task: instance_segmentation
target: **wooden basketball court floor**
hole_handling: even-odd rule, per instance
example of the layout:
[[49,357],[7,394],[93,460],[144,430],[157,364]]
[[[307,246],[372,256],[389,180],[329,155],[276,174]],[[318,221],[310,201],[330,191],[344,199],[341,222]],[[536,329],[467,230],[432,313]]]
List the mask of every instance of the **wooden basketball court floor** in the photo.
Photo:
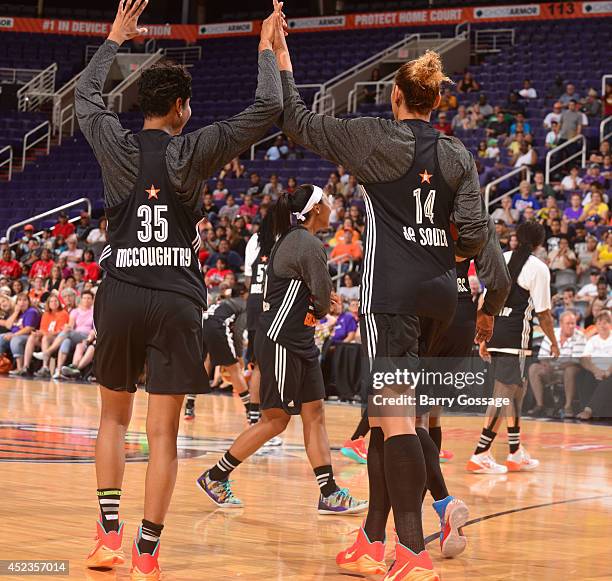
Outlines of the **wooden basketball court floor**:
[[[436,540],[427,545],[443,581],[483,580],[612,580],[612,546],[609,533],[612,520],[612,428],[587,424],[529,421],[523,422],[524,443],[542,465],[537,472],[494,476],[466,474],[464,467],[480,432],[480,418],[445,418],[444,448],[454,451],[456,459],[442,467],[452,494],[467,501],[473,522],[464,529],[469,539],[468,549],[459,559],[442,560]],[[335,565],[335,554],[352,542],[361,517],[318,516],[316,509],[318,491],[301,444],[299,418],[287,429],[284,446],[253,458],[235,471],[235,491],[247,505],[238,511],[216,510],[194,484],[196,476],[215,461],[244,424],[243,408],[237,397],[205,396],[198,398],[196,421],[181,425],[179,474],[175,493],[164,531],[160,558],[166,581],[210,580],[345,581],[362,577],[340,573]],[[92,543],[97,512],[93,456],[98,413],[98,395],[96,386],[8,379],[0,379],[0,559],[69,559],[71,579],[105,581],[129,579],[129,561],[115,572],[87,572],[82,563]],[[145,426],[146,396],[139,392],[127,446],[130,462],[127,467],[121,513],[126,525],[125,551],[129,555],[131,539],[141,518],[146,451]],[[352,431],[360,413],[356,406],[328,405],[326,410],[336,479],[359,496],[367,497],[367,467],[351,463],[336,450]],[[424,530],[429,537],[438,530],[429,497],[424,509]],[[504,434],[494,448],[499,461],[508,452]]]

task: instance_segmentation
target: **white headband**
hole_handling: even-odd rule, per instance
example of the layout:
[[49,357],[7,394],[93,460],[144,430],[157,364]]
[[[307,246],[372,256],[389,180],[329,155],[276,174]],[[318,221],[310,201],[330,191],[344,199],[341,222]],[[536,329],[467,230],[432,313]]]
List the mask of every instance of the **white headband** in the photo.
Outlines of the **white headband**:
[[313,186],[313,192],[304,209],[300,212],[293,212],[293,214],[297,219],[297,220],[302,222],[306,220],[306,215],[311,211],[314,206],[320,202],[323,196],[323,190],[317,186]]

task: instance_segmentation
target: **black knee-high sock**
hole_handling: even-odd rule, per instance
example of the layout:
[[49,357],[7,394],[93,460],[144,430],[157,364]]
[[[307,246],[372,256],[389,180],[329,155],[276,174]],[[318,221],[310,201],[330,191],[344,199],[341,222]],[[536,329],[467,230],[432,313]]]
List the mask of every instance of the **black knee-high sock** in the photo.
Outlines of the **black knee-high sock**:
[[418,436],[414,435],[397,435],[386,440],[384,446],[385,477],[394,517],[396,531],[400,543],[415,553],[420,553],[424,548],[424,542],[421,511],[422,503],[422,492],[426,484],[427,475],[423,451]]
[[512,454],[519,450],[520,444],[520,426],[508,426],[507,430],[508,434],[509,447],[511,455]]
[[429,427],[429,434],[431,438],[434,442],[439,452],[441,451],[442,435],[442,428],[439,426],[435,426],[433,427]]
[[384,433],[381,428],[377,427],[371,429],[367,463],[369,480],[369,507],[364,529],[370,541],[384,541],[386,525],[391,508],[391,504],[385,479]]
[[354,433],[351,438],[351,440],[356,440],[361,437],[365,437],[368,433],[370,431],[369,420],[368,414],[366,409]]
[[483,428],[480,438],[475,451],[475,454],[483,453],[489,450],[497,434],[491,430],[487,428]]
[[104,529],[107,533],[119,530],[119,508],[121,496],[121,489],[111,488],[105,489],[98,489],[97,492],[100,510],[100,518]]
[[142,519],[141,535],[137,542],[140,552],[143,553],[152,554],[156,547],[164,527],[162,524],[158,524]]
[[419,438],[425,459],[427,476],[426,485],[435,501],[441,500],[449,496],[443,475],[441,469],[439,459],[439,451],[426,429],[417,427],[416,431]]

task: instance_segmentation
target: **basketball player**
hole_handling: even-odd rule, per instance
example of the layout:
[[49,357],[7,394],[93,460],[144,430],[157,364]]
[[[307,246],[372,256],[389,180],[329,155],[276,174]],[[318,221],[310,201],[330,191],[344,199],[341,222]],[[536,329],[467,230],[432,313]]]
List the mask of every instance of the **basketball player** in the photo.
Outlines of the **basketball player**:
[[[437,334],[452,322],[457,301],[455,254],[465,259],[477,255],[487,239],[487,219],[479,191],[478,175],[471,155],[458,140],[441,135],[430,125],[431,112],[439,104],[441,83],[446,81],[438,54],[431,52],[399,68],[392,95],[393,121],[373,118],[342,120],[308,111],[300,97],[293,78],[291,61],[284,37],[277,42],[277,57],[283,83],[284,107],[280,126],[290,138],[338,165],[343,165],[360,183],[366,206],[365,256],[361,292],[361,331],[364,353],[368,358],[372,375],[398,371],[395,358],[406,358],[401,367],[417,367],[420,341],[429,346]],[[424,545],[421,517],[422,492],[426,484],[426,467],[423,448],[415,430],[415,410],[411,405],[383,410],[370,408],[371,433],[368,454],[370,493],[368,516],[354,545],[337,555],[337,563],[348,570],[366,573],[384,573],[385,528],[392,507],[398,539],[394,561],[385,578],[394,581],[439,579]],[[455,245],[450,234],[450,215],[454,216],[459,236]]]
[[159,579],[159,540],[174,487],[177,469],[176,439],[182,402],[186,393],[204,393],[208,388],[202,344],[202,316],[207,304],[206,291],[197,258],[197,214],[203,182],[252,143],[263,137],[282,109],[281,84],[272,49],[275,27],[283,28],[279,9],[263,23],[259,48],[259,81],[256,103],[239,115],[180,137],[190,117],[191,78],[182,67],[162,62],[143,72],[139,87],[140,105],[145,118],[143,131],[135,135],[122,127],[117,115],[107,110],[102,95],[105,80],[121,44],[147,31],[138,27],[138,19],[147,5],[147,0],[121,0],[110,34],[84,71],[75,91],[76,111],[81,128],[100,164],[105,187],[105,204],[109,225],[109,245],[102,251],[100,262],[106,273],[97,296],[94,315],[98,336],[94,364],[96,376],[101,385],[101,417],[96,448],[96,464],[100,518],[97,524],[97,542],[86,563],[91,567],[111,567],[124,561],[121,547],[124,528],[118,517],[125,462],[124,438],[130,421],[136,382],[146,363],[148,400],[147,433],[150,453],[145,485],[144,518],[132,548],[132,579]]
[[[258,321],[255,349],[261,372],[260,392],[262,419],[243,432],[215,466],[205,471],[196,482],[213,503],[224,508],[239,507],[243,504],[233,493],[229,479],[230,474],[251,455],[261,448],[269,439],[282,433],[293,416],[301,415],[306,452],[320,489],[318,508],[320,514],[345,514],[362,512],[367,509],[367,502],[354,499],[346,489],[338,488],[334,478],[324,413],[325,388],[314,336],[316,321],[327,314],[332,302],[339,303],[339,298],[333,292],[324,247],[314,233],[329,227],[331,205],[319,187],[303,184],[293,194],[283,193],[271,210],[271,238],[277,240],[270,255],[265,275],[263,309]],[[294,228],[291,224],[292,216],[299,222]]]
[[[507,406],[490,408],[476,449],[467,466],[469,472],[481,474],[497,474],[512,471],[530,471],[538,468],[539,462],[531,457],[520,443],[520,415],[526,388],[526,358],[532,354],[533,316],[535,310],[542,330],[551,342],[551,356],[559,357],[559,347],[554,332],[554,324],[551,311],[550,274],[548,266],[531,253],[544,243],[545,235],[544,227],[537,223],[525,222],[516,231],[519,243],[517,250],[503,253],[508,266],[512,283],[509,296],[501,313],[496,317],[493,335],[490,342],[481,342],[481,356],[492,361],[494,380],[494,397],[510,398],[511,403]],[[490,450],[505,415],[507,424],[509,451],[505,465],[496,464]]]

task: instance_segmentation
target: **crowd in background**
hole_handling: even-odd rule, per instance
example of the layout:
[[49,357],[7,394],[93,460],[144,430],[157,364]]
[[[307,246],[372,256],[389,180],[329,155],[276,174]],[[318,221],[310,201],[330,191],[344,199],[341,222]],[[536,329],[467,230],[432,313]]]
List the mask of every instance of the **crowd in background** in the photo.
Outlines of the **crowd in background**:
[[[503,196],[491,211],[503,250],[517,248],[516,226],[525,221],[538,221],[546,228],[546,242],[536,253],[551,268],[555,317],[560,333],[573,321],[574,329],[570,336],[584,338],[583,346],[601,334],[612,306],[612,216],[608,205],[612,184],[612,170],[609,142],[603,142],[590,151],[587,169],[575,167],[546,184],[533,144],[532,124],[525,118],[525,103],[537,95],[528,80],[512,94],[504,105],[491,105],[474,77],[467,72],[455,90],[476,95],[471,107],[458,106],[454,91],[446,89],[433,126],[450,136],[483,127],[487,134],[474,157],[482,175],[496,166],[483,166],[479,161],[490,158],[516,166],[527,164],[534,170],[533,182],[523,181],[514,196]],[[85,211],[74,224],[62,212],[54,226],[36,235],[34,225],[27,225],[16,245],[0,239],[0,372],[10,370],[12,375],[63,378],[89,378],[95,343],[93,328],[93,304],[102,273],[97,261],[108,241],[108,225],[104,215],[94,222]],[[203,188],[201,210],[206,219],[200,227],[201,244],[199,259],[212,302],[219,299],[243,279],[246,242],[258,229],[270,207],[281,193],[295,191],[300,176],[291,177],[284,184],[274,172],[264,178],[248,169],[248,163],[236,158]],[[329,231],[319,233],[328,250],[329,268],[344,301],[344,311],[327,317],[318,324],[317,337],[320,346],[359,342],[358,309],[360,263],[363,257],[364,203],[355,178],[339,166],[321,186],[334,199]],[[562,87],[557,82],[553,109],[541,122],[548,131],[545,145],[552,147],[574,137],[592,117],[596,118],[610,105],[608,98],[602,101],[591,91],[582,99],[572,84]],[[291,141],[279,136],[265,154],[271,168],[284,159],[300,159],[304,152]],[[544,389],[537,386],[541,374],[531,378],[535,402],[533,416],[545,411]],[[249,178],[245,191],[229,191],[225,179]],[[469,279],[475,299],[481,291],[475,271]],[[562,412],[567,417],[574,415],[567,404]],[[598,372],[591,375],[598,381],[607,379]],[[612,343],[602,342],[612,356]],[[565,398],[575,395],[571,388]]]

